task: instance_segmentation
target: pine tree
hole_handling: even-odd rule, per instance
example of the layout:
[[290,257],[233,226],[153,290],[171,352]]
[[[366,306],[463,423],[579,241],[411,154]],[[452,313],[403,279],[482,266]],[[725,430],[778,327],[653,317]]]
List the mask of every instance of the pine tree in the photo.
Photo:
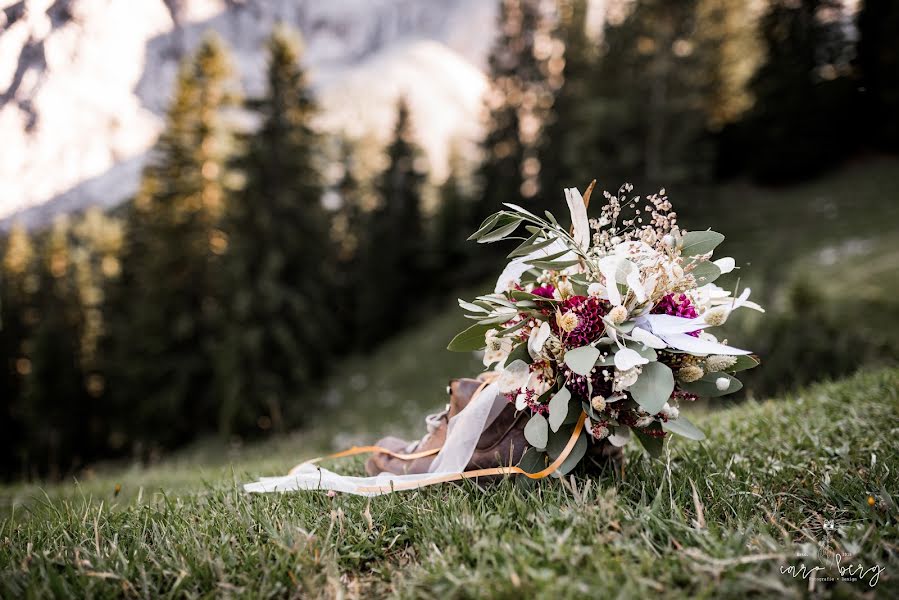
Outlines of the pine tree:
[[411,320],[410,310],[420,302],[428,287],[424,278],[424,253],[426,249],[421,201],[421,188],[426,178],[422,166],[422,152],[414,141],[411,119],[406,101],[401,100],[398,105],[394,136],[386,152],[388,165],[378,178],[377,189],[381,204],[365,219],[367,233],[360,260],[363,279],[357,283],[359,308],[358,333],[363,345],[369,347],[379,342]]
[[243,151],[235,165],[245,176],[246,185],[234,195],[228,221],[229,252],[226,260],[231,300],[228,309],[227,334],[221,348],[219,380],[222,386],[223,406],[219,426],[221,431],[235,431],[257,422],[264,428],[282,428],[285,405],[299,396],[306,385],[322,375],[334,346],[334,253],[329,233],[330,223],[322,204],[323,187],[315,160],[322,143],[310,124],[316,110],[300,60],[299,43],[286,31],[278,28],[268,41],[267,91],[265,97],[248,103],[248,108],[260,116],[261,128],[244,139]]
[[774,0],[761,22],[761,31],[766,51],[766,60],[752,79],[751,90],[755,98],[755,107],[747,116],[746,136],[742,143],[748,150],[746,160],[755,176],[763,180],[794,179],[821,171],[844,155],[854,145],[855,85],[844,72],[848,67],[848,45],[840,18],[842,7],[838,0],[802,0],[798,2]]
[[137,406],[122,429],[136,429],[135,437],[147,436],[163,443],[174,443],[195,435],[215,422],[216,402],[211,393],[213,376],[211,351],[217,339],[222,291],[216,277],[216,265],[228,242],[219,226],[226,202],[222,181],[225,168],[224,136],[220,112],[228,101],[228,61],[224,47],[217,37],[207,37],[192,57],[181,64],[165,129],[158,141],[128,216],[128,242],[123,258],[122,290],[126,290],[123,316],[116,325],[117,371],[121,376],[113,384],[120,407]]
[[858,63],[864,88],[862,106],[867,137],[874,145],[893,152],[899,151],[899,35],[899,4],[893,0],[865,0],[858,17],[858,26],[860,38],[858,48]]
[[34,326],[28,338],[25,354],[28,366],[24,383],[22,424],[30,439],[25,447],[26,461],[35,472],[56,477],[95,455],[94,439],[89,435],[92,417],[97,412],[85,387],[85,376],[80,359],[79,341],[84,330],[83,311],[79,299],[74,270],[70,223],[65,216],[56,220],[51,230],[43,236],[39,249],[37,276],[38,285],[33,302],[35,313]]
[[540,154],[540,172],[541,188],[548,197],[561,196],[563,189],[569,187],[583,188],[587,183],[598,175],[602,167],[602,163],[597,146],[593,143],[598,112],[590,87],[597,61],[597,46],[587,33],[588,0],[560,0],[560,21],[555,36],[564,46],[564,67],[562,73],[563,83],[557,91],[541,137]]
[[488,60],[489,66],[490,88],[487,98],[488,117],[486,134],[482,144],[483,160],[479,175],[482,198],[473,214],[473,228],[488,215],[500,209],[504,202],[520,202],[522,197],[531,199],[539,193],[539,162],[537,158],[537,144],[540,128],[546,116],[546,109],[551,101],[551,88],[548,79],[548,65],[555,49],[549,35],[549,23],[542,11],[540,0],[505,0],[501,3],[498,23],[499,33]]
[[30,236],[24,227],[16,225],[12,228],[4,241],[0,277],[0,357],[3,361],[0,373],[0,394],[5,400],[0,411],[0,472],[10,475],[23,473],[23,449],[28,440],[22,421],[27,408],[24,402],[24,379],[31,370],[31,363],[27,355],[26,341],[30,336],[33,325],[34,311],[32,305],[33,295],[37,282],[34,261],[35,250]]
[[607,24],[599,67],[593,80],[592,96],[598,108],[595,145],[602,158],[602,171],[614,181],[639,179],[656,184],[709,177],[714,163],[714,148],[708,130],[711,112],[710,103],[717,85],[717,58],[715,44],[707,44],[699,18],[699,0],[671,3],[658,0],[636,0],[629,15]]
[[452,152],[450,162],[451,170],[446,180],[439,188],[439,206],[433,220],[433,248],[431,266],[434,272],[433,280],[441,285],[441,291],[446,291],[459,285],[467,276],[468,263],[472,256],[471,250],[474,245],[466,240],[470,233],[467,229],[471,221],[471,194],[464,184],[465,169],[461,157],[457,152]]

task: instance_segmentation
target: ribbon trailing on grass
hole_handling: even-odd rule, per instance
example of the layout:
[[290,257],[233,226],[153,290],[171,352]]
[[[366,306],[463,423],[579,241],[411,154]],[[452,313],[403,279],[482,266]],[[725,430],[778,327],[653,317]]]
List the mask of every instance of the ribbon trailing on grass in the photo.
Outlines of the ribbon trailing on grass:
[[[287,476],[262,478],[243,487],[247,492],[281,492],[301,490],[330,490],[366,496],[372,496],[425,487],[442,483],[489,476],[519,474],[532,479],[542,479],[556,471],[572,451],[584,427],[586,414],[582,412],[564,449],[554,461],[541,471],[530,473],[517,466],[504,466],[466,471],[481,434],[492,423],[507,402],[495,383],[485,382],[478,389],[470,403],[449,421],[446,441],[442,448],[407,454],[398,453],[376,446],[354,447],[334,454],[309,460],[294,467]],[[345,476],[317,466],[319,461],[375,452],[381,452],[403,460],[409,460],[437,454],[427,473],[398,475],[385,473],[372,477]]]

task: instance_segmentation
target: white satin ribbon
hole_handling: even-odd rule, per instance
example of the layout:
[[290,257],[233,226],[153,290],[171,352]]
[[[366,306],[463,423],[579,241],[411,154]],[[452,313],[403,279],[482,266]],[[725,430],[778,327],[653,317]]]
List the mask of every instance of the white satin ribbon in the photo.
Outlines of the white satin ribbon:
[[256,482],[243,485],[245,491],[257,493],[305,490],[329,490],[365,496],[375,496],[392,492],[393,485],[427,480],[439,476],[463,472],[470,461],[482,433],[497,417],[508,401],[500,392],[496,383],[490,383],[469,404],[449,421],[446,442],[432,463],[427,473],[399,475],[385,473],[372,477],[357,477],[341,475],[313,464],[305,463],[297,467],[292,475],[261,478]]

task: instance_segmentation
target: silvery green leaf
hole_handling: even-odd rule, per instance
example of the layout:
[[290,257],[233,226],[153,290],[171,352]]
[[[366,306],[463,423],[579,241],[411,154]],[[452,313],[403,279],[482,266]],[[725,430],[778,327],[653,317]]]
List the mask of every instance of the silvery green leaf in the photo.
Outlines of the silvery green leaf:
[[680,435],[689,439],[700,441],[705,439],[705,434],[685,417],[681,416],[676,419],[671,420],[662,423],[662,428],[666,431]]
[[621,348],[614,354],[614,363],[616,368],[621,371],[626,371],[634,367],[648,363],[650,360],[644,357],[634,350],[630,348]]
[[664,439],[659,437],[648,435],[644,430],[651,429],[662,430],[657,423],[654,423],[646,428],[636,428],[632,430],[637,439],[649,455],[655,458],[659,458],[662,454],[664,446]]
[[579,263],[579,259],[571,259],[567,260],[555,260],[551,261],[539,260],[534,260],[528,262],[535,267],[547,270],[559,271]]
[[485,345],[485,336],[487,331],[492,328],[490,325],[475,324],[455,336],[448,346],[448,350],[458,352],[468,352],[482,349]]
[[683,234],[681,251],[682,255],[686,257],[701,255],[711,252],[725,239],[722,234],[712,231],[694,231]]
[[674,378],[670,368],[661,362],[650,362],[644,366],[636,382],[628,388],[635,401],[650,414],[657,414],[674,391]]
[[541,450],[546,448],[549,434],[548,423],[545,417],[539,414],[534,414],[525,426],[524,431],[525,438],[530,445]]
[[458,303],[461,308],[470,312],[477,313],[485,313],[489,311],[486,309],[481,306],[463,300],[458,298]]
[[514,210],[527,215],[537,220],[541,219],[535,215],[522,207],[516,204],[510,203],[502,203],[507,207],[511,208]]
[[477,324],[484,325],[495,325],[502,324],[508,321],[518,313],[506,314],[508,313],[500,313],[502,314],[495,315],[479,320]]
[[553,303],[558,302],[557,300],[540,296],[521,290],[512,290],[508,293],[512,298],[518,301],[524,300],[528,300],[536,302],[548,302]]
[[521,342],[511,351],[506,361],[507,364],[510,364],[516,360],[520,360],[530,365],[533,361],[528,350],[526,342]]
[[499,220],[502,215],[503,214],[499,212],[487,217],[476,231],[467,238],[468,241],[475,240],[492,229]]
[[520,218],[516,218],[509,223],[503,225],[488,233],[481,236],[477,241],[482,244],[495,242],[500,240],[511,234],[520,225]]
[[751,355],[736,356],[737,362],[725,371],[736,372],[749,369],[754,368],[760,364],[760,361],[755,357]]
[[547,219],[548,220],[554,225],[557,227],[561,227],[560,226],[558,222],[552,213],[548,211],[545,211],[545,215]]
[[[586,433],[582,431],[570,453],[555,472],[551,475],[555,477],[560,477],[566,475],[578,465],[585,455],[588,445]],[[570,439],[570,436],[565,436],[566,444],[568,439]]]
[[548,404],[549,414],[548,422],[550,427],[553,432],[557,432],[559,428],[565,420],[567,416],[569,407],[569,401],[571,394],[567,388],[565,386],[551,398]]
[[713,262],[707,261],[701,261],[690,272],[696,280],[696,285],[700,287],[713,282],[721,275],[721,271]]
[[571,350],[565,353],[564,360],[565,364],[574,372],[583,376],[587,376],[594,366],[600,354],[599,350],[592,346],[586,346]]
[[634,344],[632,343],[627,347],[632,349],[643,358],[651,362],[657,360],[658,356],[656,352],[653,348],[646,346],[642,344]]
[[506,256],[509,258],[513,258],[521,256],[526,256],[555,243],[556,239],[542,239],[539,233],[533,235]]
[[[681,389],[690,393],[709,398],[724,396],[739,391],[742,387],[742,383],[734,377],[725,373],[707,373],[700,379],[690,383],[679,381],[678,384]],[[727,380],[727,386],[724,390],[719,388],[717,381],[722,378]]]
[[612,445],[616,447],[623,447],[630,440],[630,428],[626,426],[616,426],[612,434],[607,438]]

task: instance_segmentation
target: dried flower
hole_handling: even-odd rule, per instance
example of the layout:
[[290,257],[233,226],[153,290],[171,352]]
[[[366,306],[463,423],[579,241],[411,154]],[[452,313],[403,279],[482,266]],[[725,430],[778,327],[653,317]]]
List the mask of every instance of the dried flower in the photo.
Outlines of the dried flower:
[[711,355],[705,360],[706,370],[710,372],[719,372],[724,371],[732,367],[736,364],[737,360],[736,356],[718,355]]
[[703,369],[695,365],[685,365],[678,370],[677,375],[680,380],[688,383],[696,381],[703,377],[704,373]]
[[627,309],[620,305],[613,308],[609,313],[608,317],[609,321],[615,325],[619,325],[627,320],[628,314]]
[[558,310],[555,318],[560,329],[567,333],[569,333],[576,329],[579,323],[577,315],[572,312],[562,313]]
[[596,396],[592,398],[591,403],[592,408],[597,411],[603,411],[606,406],[606,402],[604,397],[600,396]]

